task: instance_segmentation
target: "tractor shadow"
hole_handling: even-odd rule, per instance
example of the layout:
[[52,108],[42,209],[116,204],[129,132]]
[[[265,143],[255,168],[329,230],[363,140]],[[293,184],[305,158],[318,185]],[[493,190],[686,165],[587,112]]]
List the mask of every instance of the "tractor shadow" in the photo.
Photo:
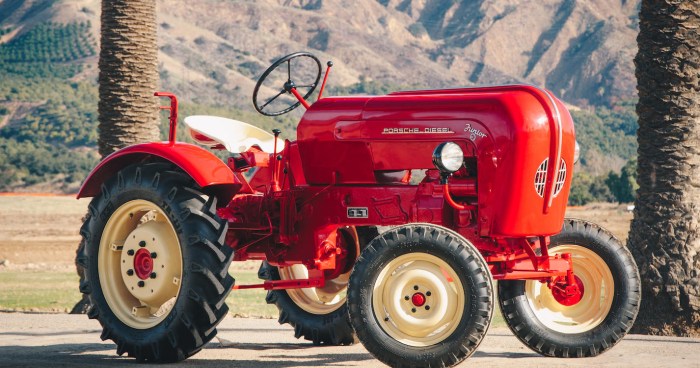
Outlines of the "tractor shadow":
[[[318,353],[290,355],[290,351],[318,349],[319,347],[308,344],[278,343],[236,343],[230,346],[223,346],[217,343],[208,343],[202,352],[217,351],[217,358],[212,359],[199,354],[182,362],[176,363],[177,367],[202,367],[206,368],[257,367],[276,368],[318,366],[345,366],[349,365],[366,366],[366,361],[372,361],[373,357],[367,353]],[[145,365],[137,363],[135,359],[117,356],[115,352],[116,345],[109,343],[81,343],[79,344],[59,344],[35,346],[0,346],[0,367],[38,367],[49,366],[53,368],[64,367],[122,367],[126,366],[141,367]],[[264,353],[258,354],[245,354],[247,359],[241,359],[241,354],[235,350],[259,351]],[[159,367],[174,367],[174,364],[147,364],[148,368]]]
[[[232,343],[225,341],[221,343],[208,343],[204,349],[223,350],[230,350],[230,353],[223,353],[223,355],[231,356],[231,360],[225,361],[227,367],[252,367],[256,365],[273,368],[318,366],[345,366],[349,364],[364,366],[369,365],[365,361],[376,361],[367,351],[362,352],[346,351],[345,347],[327,346],[316,346],[309,343],[244,343],[240,342]],[[261,360],[241,360],[236,358],[236,350],[260,352],[255,354]],[[198,361],[197,366],[214,367],[219,366],[210,360]],[[318,352],[320,350],[327,351],[322,353]],[[294,351],[299,353],[289,354]]]

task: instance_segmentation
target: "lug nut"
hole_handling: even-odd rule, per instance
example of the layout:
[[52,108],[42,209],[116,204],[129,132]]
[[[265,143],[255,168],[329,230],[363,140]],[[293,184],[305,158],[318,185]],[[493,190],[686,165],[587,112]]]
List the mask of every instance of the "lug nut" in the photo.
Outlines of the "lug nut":
[[417,285],[414,285],[413,289],[417,291],[419,288]]
[[150,274],[150,278],[152,279],[155,279],[157,276],[155,272],[153,272]]
[[143,240],[139,242],[139,246],[141,247],[145,247],[146,246],[146,242]]
[[412,312],[415,313],[417,311],[416,308],[412,308]]
[[133,276],[134,272],[134,270],[132,269],[128,269],[126,272],[127,275],[129,276]]
[[133,256],[135,252],[134,251],[133,249],[129,249],[127,252],[127,253],[129,256]]
[[426,305],[425,308],[426,310],[430,310],[430,306],[428,305]]
[[425,295],[427,296],[431,296],[431,292],[429,291],[427,291]]
[[143,281],[139,281],[137,285],[140,287],[144,287],[145,286],[145,282]]
[[153,252],[150,253],[151,258],[157,258],[157,253]]
[[405,296],[404,298],[405,300],[409,300],[411,298],[409,296]]

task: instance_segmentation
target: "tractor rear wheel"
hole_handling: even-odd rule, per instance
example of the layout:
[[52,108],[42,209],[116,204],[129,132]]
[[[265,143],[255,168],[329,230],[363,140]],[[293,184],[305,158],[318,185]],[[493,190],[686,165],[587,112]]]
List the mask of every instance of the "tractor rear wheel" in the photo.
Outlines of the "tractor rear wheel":
[[449,229],[429,224],[413,224],[392,228],[373,240],[361,254],[351,275],[348,290],[348,304],[351,323],[364,347],[379,360],[390,366],[423,367],[447,367],[456,365],[471,355],[485,336],[492,317],[494,299],[491,278],[488,266],[476,248],[463,237]]
[[140,361],[159,362],[170,362],[182,360],[196,353],[216,335],[216,327],[228,311],[225,300],[235,282],[227,271],[233,256],[233,249],[224,244],[228,224],[216,215],[216,198],[203,194],[191,178],[171,165],[162,162],[127,166],[103,184],[101,194],[93,199],[89,207],[89,213],[81,230],[85,245],[77,261],[86,269],[85,278],[80,287],[82,293],[88,294],[91,302],[88,316],[99,321],[103,328],[101,338],[115,341],[118,355],[126,353]]
[[622,339],[632,326],[637,315],[641,296],[639,275],[632,254],[613,235],[594,224],[582,220],[566,219],[561,233],[552,236],[549,251],[550,255],[568,253],[572,256],[575,277],[581,293],[573,298],[536,280],[499,281],[498,288],[500,306],[507,324],[519,340],[535,352],[552,357],[589,357],[596,356],[608,350]]

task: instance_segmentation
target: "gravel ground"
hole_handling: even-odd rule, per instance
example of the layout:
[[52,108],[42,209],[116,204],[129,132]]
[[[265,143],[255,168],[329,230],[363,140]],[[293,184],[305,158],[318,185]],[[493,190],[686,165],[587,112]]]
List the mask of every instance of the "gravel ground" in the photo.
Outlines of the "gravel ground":
[[[288,325],[280,326],[276,320],[246,319],[228,317],[220,324],[218,337],[192,358],[176,365],[161,365],[165,367],[327,367],[382,367],[360,344],[348,347],[316,347],[307,342],[295,339]],[[114,343],[100,341],[100,324],[83,315],[0,313],[0,367],[69,367],[120,366],[135,367],[134,360],[116,356]],[[680,338],[665,338],[652,336],[630,335],[610,351],[596,358],[574,359],[543,358],[527,349],[505,328],[495,328],[490,330],[487,337],[473,356],[460,365],[464,367],[614,367],[700,367],[700,339]],[[162,366],[150,364],[143,366],[151,368]]]

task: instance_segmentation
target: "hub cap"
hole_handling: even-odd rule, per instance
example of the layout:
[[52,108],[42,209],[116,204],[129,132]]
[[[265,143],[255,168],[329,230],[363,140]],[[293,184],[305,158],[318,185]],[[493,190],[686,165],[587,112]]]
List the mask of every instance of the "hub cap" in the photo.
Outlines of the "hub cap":
[[605,261],[593,251],[577,245],[563,245],[549,249],[550,254],[556,254],[571,253],[575,275],[576,285],[571,285],[568,290],[564,288],[565,280],[556,280],[551,290],[546,284],[533,280],[525,281],[525,293],[531,308],[538,320],[548,328],[558,332],[572,334],[586,332],[601,324],[608,314],[612,305],[614,293],[614,280],[611,272]]
[[425,295],[421,293],[415,293],[412,297],[412,301],[414,305],[418,307],[422,307],[425,304],[426,300]]
[[466,302],[463,287],[456,272],[443,260],[435,256],[424,253],[408,253],[400,256],[391,261],[380,273],[375,283],[372,298],[372,305],[377,321],[382,329],[394,339],[409,346],[430,346],[440,343],[453,333],[462,319],[464,307]]
[[151,273],[153,270],[153,260],[148,249],[142,248],[137,251],[134,257],[133,262],[134,269],[136,274],[140,279],[144,280],[150,277]]
[[108,305],[117,318],[130,327],[144,329],[152,327],[164,320],[171,310],[179,291],[183,272],[182,255],[177,235],[173,226],[161,208],[151,202],[143,200],[133,200],[122,205],[113,213],[105,226],[100,243],[98,258],[98,270],[101,287]]
[[582,299],[585,289],[583,282],[578,276],[574,276],[574,285],[567,285],[566,277],[559,277],[553,281],[552,292],[553,296],[556,301],[565,306],[571,306],[577,304]]

